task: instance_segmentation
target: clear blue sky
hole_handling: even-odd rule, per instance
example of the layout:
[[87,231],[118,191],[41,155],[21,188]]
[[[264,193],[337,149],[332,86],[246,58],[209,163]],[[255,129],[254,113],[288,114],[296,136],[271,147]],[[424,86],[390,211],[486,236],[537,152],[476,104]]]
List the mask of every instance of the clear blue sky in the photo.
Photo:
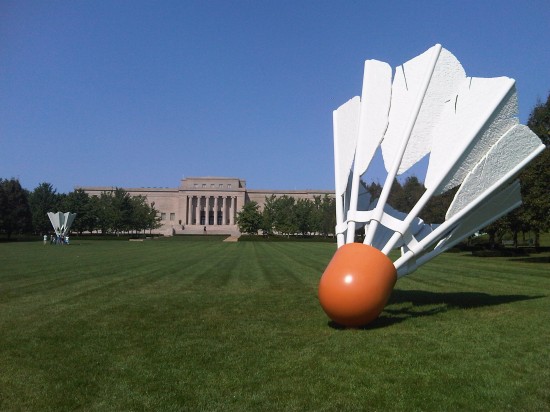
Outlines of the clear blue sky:
[[182,176],[228,176],[245,178],[250,189],[334,189],[332,146],[332,111],[353,96],[360,94],[364,59],[387,60],[394,68],[438,42],[457,56],[470,76],[492,77],[505,75],[516,79],[520,105],[520,120],[524,123],[538,98],[545,99],[550,89],[550,2],[546,0],[518,1],[312,1],[290,0],[211,1],[75,0],[48,1],[0,0],[0,178],[18,177],[24,187],[31,190],[42,182],[49,182],[60,192],[69,192],[76,186],[100,185],[126,187],[177,187]]

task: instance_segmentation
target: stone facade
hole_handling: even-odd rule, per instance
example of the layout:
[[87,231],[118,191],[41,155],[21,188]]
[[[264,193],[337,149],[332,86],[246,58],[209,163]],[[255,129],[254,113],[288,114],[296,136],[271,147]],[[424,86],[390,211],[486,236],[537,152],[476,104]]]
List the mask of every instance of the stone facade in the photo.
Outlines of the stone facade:
[[[179,188],[122,188],[133,196],[141,195],[146,197],[149,203],[154,202],[154,206],[160,213],[162,226],[158,231],[164,235],[187,234],[203,234],[205,231],[210,234],[225,234],[238,235],[239,231],[236,222],[237,214],[247,202],[253,201],[257,202],[262,210],[265,202],[265,198],[274,195],[278,197],[285,195],[300,199],[312,199],[316,196],[334,195],[334,191],[322,190],[294,190],[290,191],[270,190],[251,190],[246,188],[246,181],[240,178],[220,177],[191,177],[182,179]],[[99,196],[102,192],[111,191],[116,187],[81,187],[87,194]]]

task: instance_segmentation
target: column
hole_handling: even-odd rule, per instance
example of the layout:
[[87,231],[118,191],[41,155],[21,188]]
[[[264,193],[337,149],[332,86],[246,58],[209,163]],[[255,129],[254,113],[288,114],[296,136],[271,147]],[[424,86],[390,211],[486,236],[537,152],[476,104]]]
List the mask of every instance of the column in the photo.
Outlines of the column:
[[200,223],[200,197],[198,196],[196,196],[196,200],[195,219],[195,225],[199,225]]
[[231,196],[233,197],[230,197],[230,225],[234,225],[235,207],[235,197]]
[[225,196],[223,197],[222,198],[222,225],[227,225],[227,220],[226,207],[227,207],[226,203],[227,197]]
[[185,215],[184,224],[187,225],[190,223],[190,207],[191,205],[189,201],[190,198],[187,194],[186,199],[186,208]]
[[204,210],[205,214],[205,226],[208,226],[209,224],[209,218],[210,200],[210,196],[205,196],[205,206]]
[[218,207],[218,196],[215,196],[214,199],[214,225],[217,226]]

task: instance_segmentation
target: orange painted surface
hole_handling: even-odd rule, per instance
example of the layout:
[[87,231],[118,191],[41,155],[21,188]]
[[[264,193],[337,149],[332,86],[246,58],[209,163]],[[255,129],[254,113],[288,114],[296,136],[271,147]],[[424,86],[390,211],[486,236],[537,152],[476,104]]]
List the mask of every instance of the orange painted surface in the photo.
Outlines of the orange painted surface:
[[389,258],[377,249],[360,243],[351,243],[343,246],[337,250],[321,278],[319,286],[319,297],[322,308],[332,320],[345,326],[354,327],[365,325],[378,317],[389,299],[397,278],[396,270]]

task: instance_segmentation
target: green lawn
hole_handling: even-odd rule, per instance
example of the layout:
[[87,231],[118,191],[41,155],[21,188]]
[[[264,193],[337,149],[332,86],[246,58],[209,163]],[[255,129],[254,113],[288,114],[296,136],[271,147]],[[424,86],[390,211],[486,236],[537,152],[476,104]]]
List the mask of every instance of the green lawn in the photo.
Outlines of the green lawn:
[[0,243],[0,411],[39,411],[93,410],[98,411],[298,410],[461,411],[550,411],[550,271],[549,254],[518,258],[474,258],[465,254],[445,254],[399,282],[382,317],[364,330],[345,330],[332,325],[317,303],[317,282],[335,249],[334,244],[310,242],[254,242],[224,243],[174,239],[140,242],[75,240],[71,246],[44,246],[38,242]]

